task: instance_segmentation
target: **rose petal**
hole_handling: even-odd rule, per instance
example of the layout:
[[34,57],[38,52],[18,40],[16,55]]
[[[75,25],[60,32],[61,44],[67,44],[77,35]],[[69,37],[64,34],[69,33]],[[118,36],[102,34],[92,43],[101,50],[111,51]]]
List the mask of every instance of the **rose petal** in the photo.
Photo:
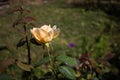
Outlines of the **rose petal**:
[[52,30],[52,29],[49,24],[49,26],[47,25],[45,25],[40,28],[41,29],[42,29],[46,31],[47,32],[53,31]]
[[39,33],[39,29],[38,28],[34,28],[30,30],[33,35],[35,38],[35,39],[39,40],[41,37]]
[[57,37],[59,35],[60,31],[60,29],[55,26],[52,27],[52,29],[50,25],[45,25],[39,28],[34,28],[30,30],[32,34],[35,38],[35,40],[39,43],[47,43],[51,41],[52,41],[52,39]]
[[54,38],[58,37],[60,33],[60,29],[58,28],[59,29],[55,29],[54,32],[53,38]]

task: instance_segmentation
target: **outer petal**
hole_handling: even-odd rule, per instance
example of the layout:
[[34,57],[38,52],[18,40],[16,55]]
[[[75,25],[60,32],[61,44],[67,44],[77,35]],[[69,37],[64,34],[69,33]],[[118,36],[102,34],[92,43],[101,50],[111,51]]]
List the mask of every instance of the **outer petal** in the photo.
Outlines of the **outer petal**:
[[42,43],[45,42],[43,38],[43,36],[41,36],[40,32],[41,32],[39,28],[34,28],[30,30],[32,34],[35,38],[35,39],[38,43]]
[[39,32],[39,28],[32,28],[34,29],[30,29],[30,30],[32,34],[35,38],[36,39],[39,41],[41,37]]
[[41,29],[42,29],[46,31],[46,32],[50,32],[52,29],[50,25],[45,25],[40,28]]
[[54,30],[53,38],[54,38],[58,37],[60,33],[60,29],[58,28]]

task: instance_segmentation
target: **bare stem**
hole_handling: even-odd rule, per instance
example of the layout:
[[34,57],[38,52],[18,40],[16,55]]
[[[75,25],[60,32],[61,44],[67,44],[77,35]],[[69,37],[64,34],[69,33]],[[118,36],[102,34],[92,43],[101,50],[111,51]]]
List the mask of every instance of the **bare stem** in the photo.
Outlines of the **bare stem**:
[[[28,64],[31,64],[31,59],[30,50],[30,46],[28,37],[27,32],[26,25],[24,24],[25,37],[26,39],[27,45],[25,46],[27,46],[28,58]],[[31,72],[28,72],[28,76],[29,80],[31,80]]]
[[24,28],[26,35],[25,36],[27,44],[27,48],[28,56],[28,64],[31,64],[31,60],[30,51],[30,46],[28,37],[27,32],[26,26],[24,24]]

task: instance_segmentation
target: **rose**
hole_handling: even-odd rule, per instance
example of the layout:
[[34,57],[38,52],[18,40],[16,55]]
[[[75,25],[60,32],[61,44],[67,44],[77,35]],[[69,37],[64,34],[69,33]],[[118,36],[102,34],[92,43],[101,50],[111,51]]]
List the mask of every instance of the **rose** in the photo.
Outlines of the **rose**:
[[52,29],[50,25],[43,25],[42,27],[38,28],[36,28],[30,29],[30,31],[34,37],[37,42],[41,44],[41,43],[45,44],[43,43],[49,43],[50,42],[59,35],[60,31],[60,29],[55,26],[52,27]]

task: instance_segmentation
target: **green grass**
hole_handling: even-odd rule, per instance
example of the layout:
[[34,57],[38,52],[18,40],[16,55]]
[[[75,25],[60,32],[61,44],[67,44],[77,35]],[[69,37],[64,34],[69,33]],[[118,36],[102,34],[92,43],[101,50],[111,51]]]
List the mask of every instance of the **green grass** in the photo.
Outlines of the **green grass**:
[[[49,25],[50,23],[53,27],[53,25],[57,25],[61,30],[60,36],[55,40],[53,41],[54,53],[57,54],[63,54],[61,53],[72,55],[74,56],[80,54],[84,52],[83,49],[84,48],[87,49],[89,46],[94,44],[96,36],[97,37],[98,37],[106,26],[113,26],[117,23],[113,20],[110,20],[110,19],[107,14],[100,10],[96,10],[92,11],[90,10],[86,10],[83,8],[76,8],[74,7],[72,8],[66,4],[62,1],[53,0],[53,2],[51,3],[47,3],[40,6],[27,6],[26,8],[30,9],[31,11],[31,13],[29,15],[35,16],[33,17],[37,18],[37,22],[34,23],[41,26],[45,24]],[[7,45],[10,50],[15,54],[20,55],[18,54],[23,54],[19,56],[21,56],[22,60],[24,60],[22,56],[26,55],[26,51],[25,47],[17,49],[16,50],[16,45],[19,40],[20,39],[21,39],[23,35],[19,34],[17,30],[12,27],[12,23],[13,23],[17,16],[15,14],[7,15],[7,14],[3,16],[0,16],[0,29],[1,27],[0,36],[0,46],[2,46]],[[37,51],[42,47],[37,47],[34,45],[32,45],[32,53],[34,58],[38,57],[35,54],[35,53],[40,56],[41,55],[41,51]],[[67,45],[70,43],[74,43],[76,47],[72,48],[71,48]],[[108,38],[105,43],[108,45],[109,45],[109,38],[111,36],[105,35]],[[0,55],[7,54],[7,52],[0,51]],[[86,42],[84,42],[84,47],[83,45],[83,43],[84,37]],[[107,41],[108,43],[106,43]],[[81,47],[83,46],[83,48]],[[102,47],[104,47],[103,45]]]

